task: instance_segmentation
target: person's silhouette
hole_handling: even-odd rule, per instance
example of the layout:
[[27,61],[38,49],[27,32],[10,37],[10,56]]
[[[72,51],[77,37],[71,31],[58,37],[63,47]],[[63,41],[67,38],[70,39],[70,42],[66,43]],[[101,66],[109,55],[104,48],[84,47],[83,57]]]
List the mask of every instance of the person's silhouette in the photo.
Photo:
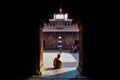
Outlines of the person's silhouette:
[[60,58],[60,54],[59,53],[55,59],[54,57],[53,65],[55,69],[58,69],[62,67],[62,62],[58,59]]

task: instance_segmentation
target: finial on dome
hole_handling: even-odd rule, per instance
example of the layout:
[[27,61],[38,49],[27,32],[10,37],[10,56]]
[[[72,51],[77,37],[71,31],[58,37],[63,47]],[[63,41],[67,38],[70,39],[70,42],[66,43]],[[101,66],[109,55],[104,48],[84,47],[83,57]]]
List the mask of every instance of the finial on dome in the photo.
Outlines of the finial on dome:
[[59,10],[61,14],[62,12],[62,3],[60,3],[60,9]]
[[60,7],[60,13],[62,13],[62,9]]

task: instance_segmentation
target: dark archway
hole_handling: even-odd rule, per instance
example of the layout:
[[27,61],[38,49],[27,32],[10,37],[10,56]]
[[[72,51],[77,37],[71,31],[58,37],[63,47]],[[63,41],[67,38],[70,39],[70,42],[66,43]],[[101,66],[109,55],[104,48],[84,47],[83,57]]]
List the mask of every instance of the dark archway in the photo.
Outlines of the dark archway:
[[[41,20],[45,20],[46,16],[49,11],[41,11],[43,7],[40,3],[35,4],[37,3],[33,1],[34,2],[29,2],[31,3],[30,5],[27,1],[25,4],[24,12],[22,11],[24,10],[19,8],[23,6],[21,4],[17,6],[14,8],[14,11],[19,12],[14,16],[14,20],[17,20],[16,21],[16,24],[15,29],[12,29],[12,26],[11,28],[11,32],[15,32],[9,36],[8,45],[8,73],[12,74],[11,75],[11,77],[19,79],[19,78],[28,77],[34,75],[36,71],[36,54],[39,53],[39,38],[38,40],[39,34],[39,30],[38,28],[40,19]],[[104,62],[103,58],[105,53],[104,52],[104,29],[103,22],[105,17],[103,14],[103,12],[101,6],[103,4],[102,1],[100,5],[91,3],[89,4],[89,8],[88,5],[87,1],[86,3],[84,4],[77,2],[77,6],[75,3],[76,6],[73,12],[76,10],[76,15],[80,16],[82,20],[83,30],[83,54],[84,52],[83,59],[83,67],[82,74],[88,76],[92,76],[102,78],[100,77],[104,77],[100,75],[103,74],[104,68],[103,62]],[[96,9],[94,8],[97,8],[98,13],[102,13],[99,15],[96,14]],[[42,4],[46,4],[46,2],[41,3]],[[25,14],[20,14],[22,12]],[[44,16],[43,14],[45,13],[46,15]],[[84,10],[84,7],[86,8]],[[98,6],[100,7],[99,9]],[[48,7],[50,6],[46,6]],[[45,8],[47,9],[49,8]],[[81,9],[82,7],[83,9]],[[82,6],[79,6],[80,5]],[[17,7],[17,10],[16,8]],[[87,3],[87,5],[86,4]]]
[[[42,75],[45,69],[44,67],[43,56],[43,44],[44,40],[43,42],[43,36],[42,38],[43,34],[42,30],[44,25],[43,26],[44,22],[41,22],[41,24],[39,30],[39,36],[40,34],[39,39],[40,43],[39,46],[40,44],[39,49],[39,53],[36,53],[39,55],[36,56],[37,60],[36,69],[36,74],[41,75]],[[78,21],[77,25],[79,29],[79,47],[80,45],[79,50],[79,60],[77,69],[78,69],[80,73],[82,72],[83,64],[83,36],[82,25],[81,21]]]

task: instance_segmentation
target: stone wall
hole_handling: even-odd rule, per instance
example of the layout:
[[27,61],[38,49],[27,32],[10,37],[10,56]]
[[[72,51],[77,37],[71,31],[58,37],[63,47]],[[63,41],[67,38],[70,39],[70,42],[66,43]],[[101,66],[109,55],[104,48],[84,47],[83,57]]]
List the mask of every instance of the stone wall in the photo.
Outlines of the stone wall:
[[60,32],[62,33],[58,32],[44,32],[43,34],[43,38],[44,42],[43,43],[44,49],[59,49],[57,47],[58,37],[61,36],[62,38],[62,43],[63,49],[70,49],[68,48],[72,45],[74,45],[75,41],[75,40],[79,40],[79,33],[77,32]]

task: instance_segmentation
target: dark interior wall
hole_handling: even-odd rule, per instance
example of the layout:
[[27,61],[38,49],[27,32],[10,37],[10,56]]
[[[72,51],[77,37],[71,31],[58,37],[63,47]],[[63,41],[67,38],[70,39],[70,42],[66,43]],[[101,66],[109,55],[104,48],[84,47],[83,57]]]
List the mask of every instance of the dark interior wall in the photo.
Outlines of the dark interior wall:
[[16,79],[27,77],[32,75],[35,74],[35,67],[36,57],[35,59],[36,53],[40,52],[38,50],[39,41],[38,43],[38,39],[39,37],[38,34],[38,29],[39,23],[37,22],[39,22],[38,18],[35,17],[38,16],[33,13],[34,6],[32,9],[31,7],[27,2],[26,5],[22,5],[25,3],[17,4],[16,4],[13,10],[14,10],[13,13],[14,11],[12,18],[15,21],[12,21],[13,25],[15,25],[14,29],[13,26],[11,27],[10,32],[11,33],[13,34],[7,34],[9,35],[8,38],[8,72],[9,74],[12,78],[14,80],[13,78],[17,78]]
[[83,64],[84,62],[83,70],[83,74],[89,76],[95,77],[100,79],[104,77],[103,74],[104,76],[104,54],[105,56],[104,49],[104,28],[103,21],[105,21],[101,19],[103,19],[102,10],[100,15],[98,15],[95,11],[91,11],[90,13],[85,16],[82,17],[84,17],[83,20]]
[[[41,3],[33,2],[28,1],[30,2],[25,2],[21,4],[16,4],[16,8],[18,9],[14,9],[15,14],[14,17],[14,24],[16,25],[15,28],[11,29],[12,34],[8,37],[8,72],[12,77],[16,78],[20,78],[27,77],[34,74],[35,72],[35,64],[36,57],[35,59],[35,54],[39,52],[38,47],[39,42],[38,41],[38,28],[40,20],[42,20],[44,21],[48,19],[49,7],[50,5],[49,6],[43,5],[41,4],[48,4],[50,3],[45,2]],[[89,4],[84,2],[84,4],[80,3],[81,4],[80,7],[77,1],[76,3],[78,4],[67,3],[66,1],[66,5],[69,5],[68,8],[69,8],[70,4],[72,8],[71,12],[74,12],[70,14],[78,18],[75,19],[81,19],[83,23],[84,29],[83,37],[84,41],[82,42],[84,42],[83,47],[84,45],[84,65],[83,74],[85,75],[94,76],[98,76],[102,74],[104,69],[103,67],[103,65],[104,67],[102,58],[103,60],[104,50],[103,52],[104,46],[104,31],[103,27],[101,23],[102,23],[101,21],[103,17],[100,17],[102,16],[96,14],[97,11],[100,12],[102,11],[99,11],[100,7],[96,12],[95,6],[96,8],[95,4],[91,4],[90,2],[88,7],[87,5]],[[54,4],[56,4],[55,3],[51,3],[51,5]],[[81,16],[80,17],[80,18],[77,17]],[[55,5],[53,6],[54,8]],[[52,9],[52,7],[51,8],[49,9]],[[52,12],[51,14],[53,14]],[[74,5],[76,6],[73,6]]]

